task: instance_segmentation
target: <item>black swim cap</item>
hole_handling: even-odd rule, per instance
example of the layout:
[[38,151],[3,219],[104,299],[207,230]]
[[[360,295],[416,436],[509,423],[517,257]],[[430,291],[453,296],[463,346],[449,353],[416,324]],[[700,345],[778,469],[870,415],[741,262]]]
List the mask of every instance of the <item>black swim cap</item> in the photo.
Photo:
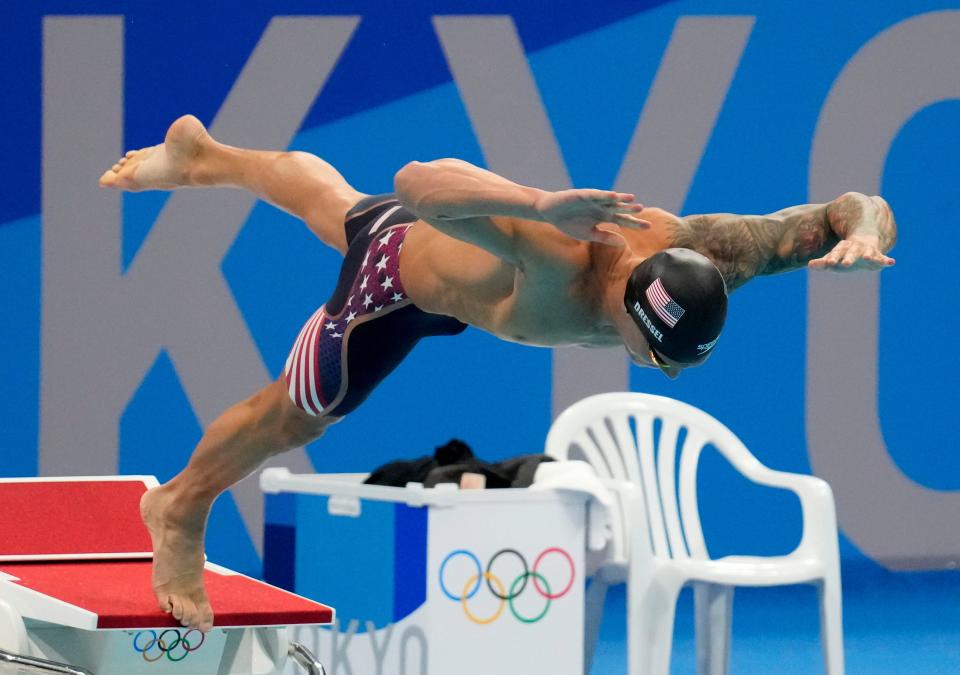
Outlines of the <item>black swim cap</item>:
[[692,250],[680,248],[670,248],[649,257],[634,269],[626,285],[624,303],[629,313],[643,332],[654,351],[680,364],[691,365],[704,361],[716,343],[726,319],[727,299],[725,283],[719,270],[708,258]]

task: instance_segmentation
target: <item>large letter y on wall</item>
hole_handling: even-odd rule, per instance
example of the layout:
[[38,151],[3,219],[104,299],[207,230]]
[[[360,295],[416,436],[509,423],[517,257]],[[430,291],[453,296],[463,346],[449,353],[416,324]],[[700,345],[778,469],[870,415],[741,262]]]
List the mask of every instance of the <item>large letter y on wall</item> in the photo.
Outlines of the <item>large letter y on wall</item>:
[[[637,192],[641,201],[679,213],[696,173],[755,21],[749,16],[685,16],[678,19],[616,179],[615,190]],[[570,178],[546,110],[512,19],[505,16],[451,16],[434,18],[437,33],[489,168],[519,182],[553,190],[570,188]],[[621,347],[610,349],[554,349],[552,410],[554,417],[579,399],[595,393],[629,389],[629,360]],[[671,165],[665,169],[655,158],[670,155]]]

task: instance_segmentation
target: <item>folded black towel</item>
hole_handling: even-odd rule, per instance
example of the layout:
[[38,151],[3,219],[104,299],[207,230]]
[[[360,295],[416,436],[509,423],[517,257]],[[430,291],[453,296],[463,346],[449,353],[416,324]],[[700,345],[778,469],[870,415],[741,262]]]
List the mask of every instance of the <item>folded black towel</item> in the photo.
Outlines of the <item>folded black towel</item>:
[[485,475],[487,488],[527,487],[532,484],[536,469],[543,461],[554,461],[550,457],[540,454],[519,456],[495,463],[489,463],[476,458],[468,445],[459,439],[453,439],[444,445],[436,448],[433,456],[425,456],[412,460],[399,460],[388,463],[374,470],[364,482],[368,484],[402,487],[411,482],[419,482],[430,488],[439,483],[459,483],[463,472],[475,473]]

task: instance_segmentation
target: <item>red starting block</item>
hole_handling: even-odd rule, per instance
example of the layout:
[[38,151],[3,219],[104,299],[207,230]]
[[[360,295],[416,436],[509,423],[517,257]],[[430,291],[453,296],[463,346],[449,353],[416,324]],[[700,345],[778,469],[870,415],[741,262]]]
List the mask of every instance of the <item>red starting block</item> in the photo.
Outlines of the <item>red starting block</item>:
[[287,641],[287,626],[332,624],[335,613],[331,608],[207,562],[205,570],[205,585],[215,612],[215,628],[207,634],[188,630],[158,608],[151,587],[151,541],[139,517],[139,497],[158,482],[151,476],[122,477],[0,479],[0,664],[14,664],[18,672],[92,673],[96,675],[126,675],[178,673],[252,675],[280,675],[291,656],[311,674],[323,674],[322,666],[300,645]]

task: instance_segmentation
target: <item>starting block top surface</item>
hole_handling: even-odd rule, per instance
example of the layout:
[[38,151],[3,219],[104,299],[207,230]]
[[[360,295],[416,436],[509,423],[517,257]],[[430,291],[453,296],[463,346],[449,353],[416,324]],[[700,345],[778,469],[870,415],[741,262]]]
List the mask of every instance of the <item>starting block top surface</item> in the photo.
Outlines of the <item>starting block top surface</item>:
[[0,562],[8,561],[125,558],[149,559],[153,556],[150,536],[139,517],[139,503],[141,495],[158,482],[151,476],[110,478],[16,479],[0,479]]
[[[139,504],[142,494],[158,484],[153,476],[0,479],[0,600],[10,601],[23,617],[85,629],[125,629],[178,627],[180,623],[159,609],[151,585],[152,547],[149,535],[140,518]],[[204,583],[215,613],[215,627],[277,626],[333,623],[332,608],[207,562],[204,572]]]
[[[159,609],[151,588],[151,561],[76,561],[66,562],[0,563],[0,578],[7,574],[9,583],[78,608],[80,613],[95,615],[95,629],[120,629],[179,627],[179,622]],[[205,586],[215,613],[215,627],[262,626],[312,624],[330,624],[334,618],[331,608],[259,581],[208,564],[205,574]],[[44,620],[43,612],[38,610],[32,618]]]

